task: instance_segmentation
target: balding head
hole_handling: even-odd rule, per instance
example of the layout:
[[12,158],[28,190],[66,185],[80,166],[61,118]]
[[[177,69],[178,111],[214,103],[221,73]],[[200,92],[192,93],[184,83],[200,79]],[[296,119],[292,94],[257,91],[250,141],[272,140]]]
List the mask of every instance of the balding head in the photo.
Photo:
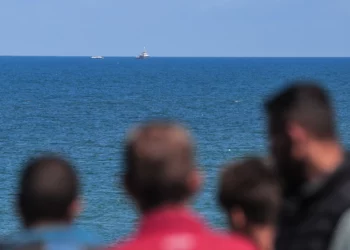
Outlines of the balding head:
[[26,226],[35,226],[35,224],[40,223],[69,222],[73,218],[70,210],[72,205],[77,198],[78,194],[79,185],[77,177],[70,163],[66,160],[58,156],[50,155],[43,155],[45,156],[36,157],[31,159],[25,164],[20,183],[20,190],[18,196],[18,203],[20,211]]
[[125,150],[125,163],[126,167],[125,182],[127,188],[131,194],[136,200],[142,211],[151,209],[163,205],[181,203],[191,196],[197,187],[193,183],[193,178],[195,171],[194,151],[191,139],[189,133],[182,126],[167,122],[152,122],[140,126],[133,131],[127,139]]

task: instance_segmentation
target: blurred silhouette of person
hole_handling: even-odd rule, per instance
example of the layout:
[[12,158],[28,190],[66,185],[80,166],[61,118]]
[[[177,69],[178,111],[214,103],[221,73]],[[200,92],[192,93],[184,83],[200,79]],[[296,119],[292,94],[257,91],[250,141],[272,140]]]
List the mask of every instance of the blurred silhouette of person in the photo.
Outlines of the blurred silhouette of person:
[[237,162],[231,163],[224,167],[221,175],[218,194],[220,205],[226,213],[230,227],[233,231],[241,234],[249,239],[261,250],[273,250],[275,237],[276,226],[276,222],[281,201],[281,190],[276,173],[268,165],[264,163],[263,159],[253,157]]
[[277,169],[283,185],[283,204],[280,215],[276,240],[276,250],[326,250],[333,246],[346,245],[350,246],[348,239],[339,234],[337,228],[344,223],[350,225],[350,156],[344,150],[338,138],[335,122],[335,116],[328,93],[316,83],[306,81],[293,82],[293,83],[270,98],[265,105],[268,116],[268,130],[271,154]]
[[96,248],[102,246],[102,242],[97,236],[89,234],[76,228],[72,225],[75,218],[79,215],[81,208],[79,197],[79,181],[74,169],[70,162],[60,156],[52,154],[45,154],[30,159],[25,165],[20,181],[19,191],[17,195],[17,200],[18,210],[24,226],[24,230],[4,238],[2,249],[69,249]]
[[240,236],[232,236],[216,233],[209,229],[202,220],[188,205],[191,198],[198,190],[201,184],[201,178],[196,165],[193,145],[189,134],[182,126],[166,121],[153,121],[140,126],[128,136],[125,146],[125,173],[124,180],[126,189],[135,202],[141,214],[141,218],[136,232],[129,239],[116,245],[112,249],[132,250],[136,249],[169,250],[200,250],[213,249],[220,250],[225,249],[246,250],[255,248],[251,242]]

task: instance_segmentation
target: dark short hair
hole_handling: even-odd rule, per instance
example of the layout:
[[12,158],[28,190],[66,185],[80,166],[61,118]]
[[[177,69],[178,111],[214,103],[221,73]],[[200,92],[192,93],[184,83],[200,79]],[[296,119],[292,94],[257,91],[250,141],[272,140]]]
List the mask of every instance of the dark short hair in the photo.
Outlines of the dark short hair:
[[236,163],[229,164],[225,167],[220,179],[218,196],[221,207],[228,213],[229,213],[236,208],[242,209],[249,223],[262,225],[269,224],[274,224],[279,210],[281,193],[277,176],[274,172],[273,167],[269,168],[267,164],[261,159],[253,157],[254,158],[248,158]]
[[73,167],[69,161],[60,156],[51,153],[34,157],[28,160],[24,165],[24,169],[21,176],[18,197],[18,205],[25,224],[26,226],[30,226],[42,220],[49,221],[58,221],[70,219],[68,209],[72,202],[77,198],[79,191],[79,182]]
[[124,182],[128,190],[137,201],[138,204],[143,211],[149,210],[165,204],[173,204],[181,202],[188,198],[191,194],[187,180],[187,178],[195,166],[194,159],[194,150],[189,135],[185,129],[181,126],[172,122],[164,121],[150,121],[138,127],[127,140],[125,144],[125,152],[124,156],[125,170]]
[[285,131],[287,123],[291,121],[294,121],[298,123],[312,135],[319,139],[327,139],[334,138],[336,134],[334,115],[330,99],[325,89],[321,88],[317,83],[310,81],[297,81],[290,83],[290,86],[273,96],[265,102],[265,110],[267,111],[269,118],[269,130],[270,134],[280,133]]

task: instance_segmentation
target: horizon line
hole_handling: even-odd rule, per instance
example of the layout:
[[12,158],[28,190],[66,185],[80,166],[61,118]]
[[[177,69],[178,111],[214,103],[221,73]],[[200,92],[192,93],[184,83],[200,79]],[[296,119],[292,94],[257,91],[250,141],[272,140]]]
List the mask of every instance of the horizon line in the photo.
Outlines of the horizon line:
[[[349,56],[150,56],[150,58],[350,58],[350,54]],[[91,55],[0,55],[0,57],[87,57],[91,58]],[[107,56],[102,56],[105,58],[136,58],[136,56],[122,56],[111,55]]]

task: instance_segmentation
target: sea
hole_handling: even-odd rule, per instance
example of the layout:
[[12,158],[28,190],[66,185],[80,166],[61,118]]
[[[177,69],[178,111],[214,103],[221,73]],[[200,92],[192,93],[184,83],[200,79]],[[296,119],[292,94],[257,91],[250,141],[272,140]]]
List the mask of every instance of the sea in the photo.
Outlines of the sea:
[[145,60],[130,58],[107,57],[103,60],[94,60],[87,57],[0,57],[0,234],[5,235],[21,228],[16,208],[15,200],[22,164],[29,156],[42,152],[58,152],[70,158],[75,164],[82,183],[83,212],[76,222],[77,226],[100,235],[109,244],[128,235],[137,223],[138,213],[123,189],[121,182],[123,141],[128,130],[142,121],[160,118],[177,120],[189,128],[196,142],[197,162],[205,179],[200,193],[193,199],[193,206],[213,227],[224,230],[227,225],[216,199],[218,175],[224,163],[244,156],[267,155],[266,119],[263,107],[264,100],[293,80],[308,79],[316,80],[330,91],[336,109],[339,133],[344,145],[350,147],[350,58],[152,58]]

